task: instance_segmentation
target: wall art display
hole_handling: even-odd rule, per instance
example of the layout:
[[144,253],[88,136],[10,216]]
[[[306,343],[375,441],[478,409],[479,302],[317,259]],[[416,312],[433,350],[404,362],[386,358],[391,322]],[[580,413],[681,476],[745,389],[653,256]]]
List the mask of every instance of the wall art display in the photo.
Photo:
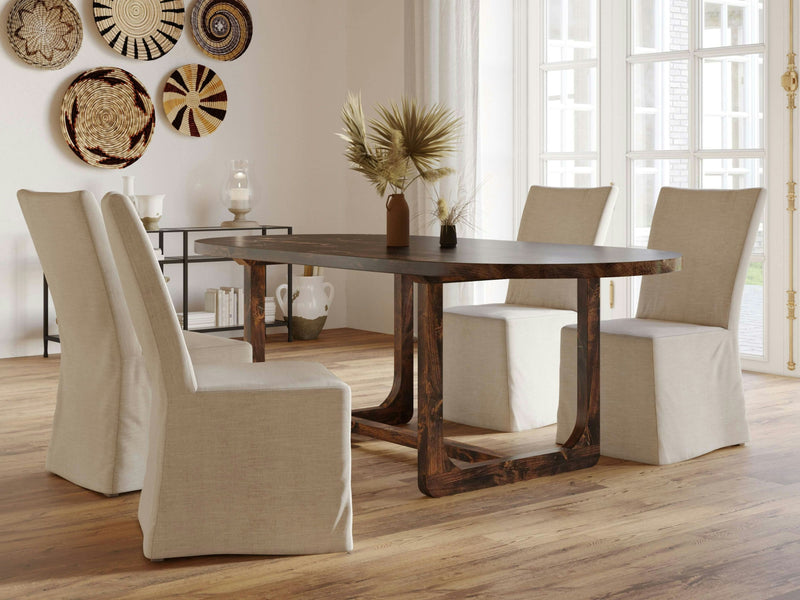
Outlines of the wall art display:
[[155,124],[155,112],[152,100],[141,82],[125,70],[113,67],[101,67],[81,73],[69,86],[62,101],[61,130],[70,148],[80,159],[91,165],[106,168],[125,168],[140,158],[151,141]]
[[25,62],[38,68],[55,70],[63,68],[76,56],[81,46],[83,35],[82,23],[74,6],[67,0],[18,0],[11,9],[7,24],[7,32],[10,43],[16,54]]
[[215,72],[204,65],[196,64],[188,64],[178,68],[170,75],[165,85],[162,98],[165,112],[173,127],[184,135],[198,137],[209,135],[217,129],[226,115],[228,98],[223,82]]
[[185,13],[183,0],[93,0],[93,11],[95,22],[100,33],[110,47],[124,56],[140,60],[156,60],[171,50],[177,42],[183,30]]
[[198,0],[194,6],[191,15],[191,24],[195,40],[202,51],[207,55],[218,60],[229,61],[234,60],[243,54],[247,49],[251,41],[253,29],[251,15],[243,0]]

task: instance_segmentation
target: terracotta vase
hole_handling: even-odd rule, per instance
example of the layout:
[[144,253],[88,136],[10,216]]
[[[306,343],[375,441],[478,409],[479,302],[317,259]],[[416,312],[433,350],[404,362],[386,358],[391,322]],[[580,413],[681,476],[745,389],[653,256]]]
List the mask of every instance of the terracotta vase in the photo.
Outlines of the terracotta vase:
[[455,225],[441,225],[440,234],[440,247],[445,248],[454,248],[457,244],[457,234]]
[[390,194],[386,203],[387,212],[386,229],[386,241],[387,247],[405,247],[409,246],[409,207],[406,201],[404,194]]

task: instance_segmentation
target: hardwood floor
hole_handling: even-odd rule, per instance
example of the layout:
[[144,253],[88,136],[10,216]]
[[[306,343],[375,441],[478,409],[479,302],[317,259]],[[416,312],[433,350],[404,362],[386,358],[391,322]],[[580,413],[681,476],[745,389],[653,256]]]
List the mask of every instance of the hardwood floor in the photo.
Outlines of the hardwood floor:
[[[752,440],[749,445],[721,450],[678,465],[656,467],[603,458],[596,468],[438,499],[425,498],[416,488],[415,451],[364,438],[354,439],[352,484],[354,496],[354,551],[349,554],[289,557],[204,557],[151,563],[142,556],[137,514],[138,492],[110,499],[84,490],[43,471],[58,376],[58,358],[27,357],[0,361],[0,599],[270,598],[380,598],[673,599],[800,600],[800,380],[747,373],[745,377]],[[350,330],[326,330],[317,342],[267,343],[267,356],[318,359],[352,386],[355,407],[378,403],[390,389],[392,368],[392,337]],[[454,429],[459,439],[505,450],[552,443],[555,427],[519,434],[483,434],[471,428]]]

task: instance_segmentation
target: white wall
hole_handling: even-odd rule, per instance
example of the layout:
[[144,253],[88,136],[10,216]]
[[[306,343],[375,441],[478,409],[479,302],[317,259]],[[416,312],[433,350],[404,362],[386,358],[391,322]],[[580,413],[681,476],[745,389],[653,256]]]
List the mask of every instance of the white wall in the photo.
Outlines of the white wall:
[[[99,198],[107,191],[121,188],[121,174],[135,175],[137,193],[166,193],[163,225],[213,225],[229,216],[217,199],[229,158],[251,159],[261,200],[251,215],[262,222],[294,225],[295,234],[332,231],[383,233],[383,203],[357,175],[349,172],[342,156],[342,142],[333,134],[340,129],[339,113],[347,89],[362,89],[368,102],[400,96],[403,80],[403,3],[391,0],[260,0],[247,3],[254,19],[254,38],[245,55],[233,62],[219,62],[203,55],[194,43],[188,23],[176,47],[160,59],[145,63],[120,56],[104,43],[93,22],[90,2],[76,2],[84,25],[84,42],[76,59],[60,71],[41,71],[27,66],[14,55],[4,35],[0,55],[0,73],[8,88],[0,101],[0,158],[0,357],[41,353],[41,270],[15,197],[18,188],[54,191],[89,189]],[[129,71],[142,81],[156,104],[157,122],[151,145],[141,159],[125,170],[106,170],[86,165],[69,151],[59,129],[60,102],[68,85],[79,72],[98,66],[118,66]],[[164,117],[160,95],[166,78],[176,67],[194,61],[208,66],[220,74],[229,94],[228,114],[218,131],[204,139],[187,138],[174,131]],[[327,327],[349,326],[388,331],[391,326],[391,277],[330,271],[325,274],[337,289]],[[195,265],[191,275],[193,307],[206,287],[241,284],[240,268],[230,265]],[[284,280],[283,269],[273,268],[269,275],[269,291]],[[12,3],[8,2],[0,16],[5,22]],[[180,272],[175,268],[172,286],[176,290]]]
[[[347,80],[350,91],[362,93],[362,99],[367,117],[374,115],[372,108],[376,103],[386,104],[390,100],[398,100],[404,92],[405,76],[404,3],[397,0],[349,0],[347,15]],[[347,280],[347,305],[348,327],[388,333],[393,331],[393,276],[388,274],[370,273],[350,271]],[[345,207],[347,233],[385,234],[385,197],[381,198],[360,174],[348,170],[346,181],[348,198]]]

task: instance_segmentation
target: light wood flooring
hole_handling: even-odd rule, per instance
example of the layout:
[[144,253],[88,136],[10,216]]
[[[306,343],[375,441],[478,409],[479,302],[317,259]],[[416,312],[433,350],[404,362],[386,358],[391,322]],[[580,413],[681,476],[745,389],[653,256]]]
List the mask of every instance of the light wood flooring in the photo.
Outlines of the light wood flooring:
[[[289,557],[204,557],[151,563],[143,557],[136,515],[138,492],[110,499],[84,490],[43,471],[58,376],[58,357],[0,359],[0,599],[256,598],[261,599],[365,598],[461,599],[466,598],[587,599],[663,599],[788,600],[800,597],[800,380],[745,373],[752,442],[747,446],[721,450],[682,464],[656,467],[602,458],[597,468],[439,499],[426,498],[416,488],[415,451],[363,438],[354,440],[352,482],[354,498],[354,551],[349,554]],[[355,406],[376,404],[389,390],[392,368],[391,337],[345,329],[324,332],[317,342],[268,343],[267,357],[298,357],[318,359],[352,386]],[[509,448],[552,444],[553,426],[533,433],[466,435],[462,440]]]

